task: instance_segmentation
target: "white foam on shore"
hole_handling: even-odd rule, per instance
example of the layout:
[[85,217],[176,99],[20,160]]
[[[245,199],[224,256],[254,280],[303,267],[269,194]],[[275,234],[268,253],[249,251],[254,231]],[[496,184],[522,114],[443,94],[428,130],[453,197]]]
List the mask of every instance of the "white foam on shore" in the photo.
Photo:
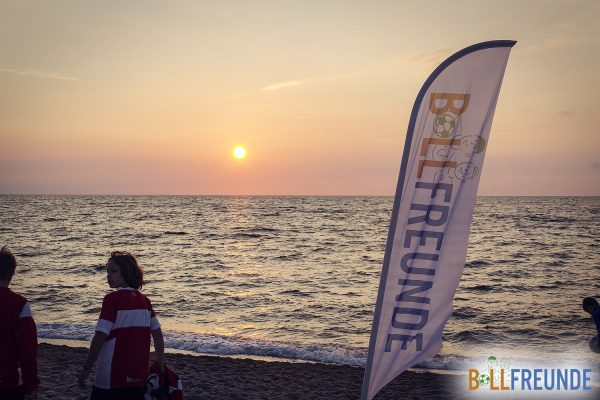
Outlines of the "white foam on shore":
[[[357,366],[364,366],[366,359],[366,351],[359,349],[352,349],[335,346],[309,345],[303,345],[233,337],[218,335],[206,335],[189,333],[169,332],[164,332],[166,348],[193,354],[197,354],[221,356],[244,356],[271,361],[279,360],[292,361],[305,361]],[[79,343],[74,347],[81,347],[81,342],[89,342],[94,334],[94,325],[61,323],[38,324],[38,336],[43,339],[50,339],[52,343],[69,344],[56,341],[73,341]]]
[[[248,338],[232,337],[222,335],[176,332],[165,331],[164,334],[167,351],[193,355],[206,355],[239,358],[249,358],[266,361],[303,362],[313,362],[363,367],[366,363],[366,349],[324,345],[287,343]],[[485,363],[489,355],[511,354],[510,358],[513,365],[529,365],[533,362],[541,361],[539,355],[520,353],[513,350],[510,354],[498,349],[488,349],[489,353],[470,353],[462,355],[460,349],[449,345],[439,354],[415,366],[416,369],[423,369],[433,372],[461,372]],[[38,323],[38,337],[52,344],[63,344],[75,347],[88,347],[94,332],[95,325],[71,323]],[[571,357],[563,356],[564,363],[571,363],[568,359],[583,361],[584,355],[578,354]]]
[[[166,346],[168,350],[185,354],[236,357],[244,357],[268,361],[307,362],[314,362],[363,367],[366,362],[366,349],[356,349],[337,346],[317,345],[304,345],[216,335],[173,332],[164,332]],[[77,347],[88,347],[94,332],[94,325],[63,323],[38,324],[38,336],[43,339],[47,339],[49,344],[62,344]],[[462,370],[468,363],[466,358],[457,356],[437,356],[422,363],[416,367],[431,370]]]
[[[243,357],[266,361],[307,362],[314,362],[363,367],[366,362],[366,349],[355,349],[336,346],[316,345],[303,345],[224,336],[174,332],[164,332],[165,342],[168,351],[179,352],[184,354],[235,357]],[[38,324],[38,336],[44,341],[51,344],[66,345],[74,347],[88,347],[94,332],[94,325],[66,323]],[[449,358],[447,362],[431,359],[418,367],[432,369],[460,369],[458,362],[455,358]]]

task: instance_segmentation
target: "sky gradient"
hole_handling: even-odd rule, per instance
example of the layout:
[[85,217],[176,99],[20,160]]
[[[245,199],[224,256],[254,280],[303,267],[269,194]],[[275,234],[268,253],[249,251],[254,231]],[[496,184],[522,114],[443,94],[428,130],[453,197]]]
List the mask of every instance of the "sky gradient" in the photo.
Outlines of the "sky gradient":
[[[600,1],[459,1],[447,2],[387,1],[12,1],[1,0],[0,5],[0,135],[0,193],[101,194],[388,195],[394,194],[409,116],[416,95],[428,75],[444,58],[471,44],[487,40],[512,39],[518,41],[511,54],[499,98],[479,188],[479,195],[600,195],[600,125],[596,121],[600,99]],[[231,150],[241,144],[249,151],[244,160],[235,160]]]

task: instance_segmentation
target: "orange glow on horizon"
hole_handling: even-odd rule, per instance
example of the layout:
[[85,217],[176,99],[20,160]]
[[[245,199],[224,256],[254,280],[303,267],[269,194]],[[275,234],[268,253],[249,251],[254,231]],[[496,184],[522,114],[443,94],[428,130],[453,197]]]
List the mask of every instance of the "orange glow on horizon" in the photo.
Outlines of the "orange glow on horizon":
[[[425,80],[446,57],[477,41],[514,37],[520,42],[511,51],[494,118],[478,191],[478,195],[600,195],[600,143],[595,116],[600,76],[595,69],[600,59],[600,29],[597,23],[600,2],[583,1],[575,7],[569,1],[519,3],[518,10],[496,2],[459,0],[441,14],[431,2],[380,2],[377,7],[365,8],[361,2],[238,2],[235,8],[221,2],[156,2],[142,10],[123,2],[100,8],[95,2],[72,2],[68,14],[51,2],[12,2],[0,14],[2,53],[0,80],[0,137],[3,151],[0,160],[0,194],[297,195],[394,195],[413,103]],[[465,22],[448,33],[447,22],[453,20]],[[417,32],[409,41],[399,39]],[[473,18],[464,18],[465,8]]]

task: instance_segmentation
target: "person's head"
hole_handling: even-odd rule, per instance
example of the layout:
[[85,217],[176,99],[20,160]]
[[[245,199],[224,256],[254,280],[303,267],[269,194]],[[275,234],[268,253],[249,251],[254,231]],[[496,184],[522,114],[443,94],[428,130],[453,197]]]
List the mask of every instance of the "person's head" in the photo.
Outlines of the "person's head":
[[3,246],[0,250],[0,282],[3,284],[8,285],[10,282],[15,272],[17,263],[14,256],[7,247],[8,246]]
[[591,314],[593,311],[598,305],[598,303],[596,299],[592,297],[585,297],[582,302],[583,310]]
[[137,289],[141,289],[144,283],[143,276],[143,271],[136,259],[131,253],[124,251],[113,251],[106,265],[107,273],[107,282],[111,288],[125,287],[129,287]]

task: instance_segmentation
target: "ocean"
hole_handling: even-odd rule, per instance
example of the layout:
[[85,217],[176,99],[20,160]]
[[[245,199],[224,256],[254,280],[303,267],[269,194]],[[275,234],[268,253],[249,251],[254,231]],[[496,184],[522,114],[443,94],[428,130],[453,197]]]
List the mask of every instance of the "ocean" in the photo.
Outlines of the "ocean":
[[[10,288],[28,297],[42,339],[91,340],[104,295],[109,292],[104,267],[111,250],[128,250],[137,256],[145,271],[144,293],[150,298],[161,323],[168,348],[205,354],[263,357],[364,366],[393,199],[389,197],[130,196],[37,196],[1,195],[0,200],[0,244],[7,244],[18,259],[18,269]],[[502,354],[565,363],[575,360],[600,366],[599,357],[588,349],[588,340],[596,333],[592,322],[580,307],[583,296],[600,295],[600,197],[477,197],[464,273],[455,295],[453,314],[445,329],[443,352],[419,366],[430,369],[448,370],[469,368],[475,358]]]

